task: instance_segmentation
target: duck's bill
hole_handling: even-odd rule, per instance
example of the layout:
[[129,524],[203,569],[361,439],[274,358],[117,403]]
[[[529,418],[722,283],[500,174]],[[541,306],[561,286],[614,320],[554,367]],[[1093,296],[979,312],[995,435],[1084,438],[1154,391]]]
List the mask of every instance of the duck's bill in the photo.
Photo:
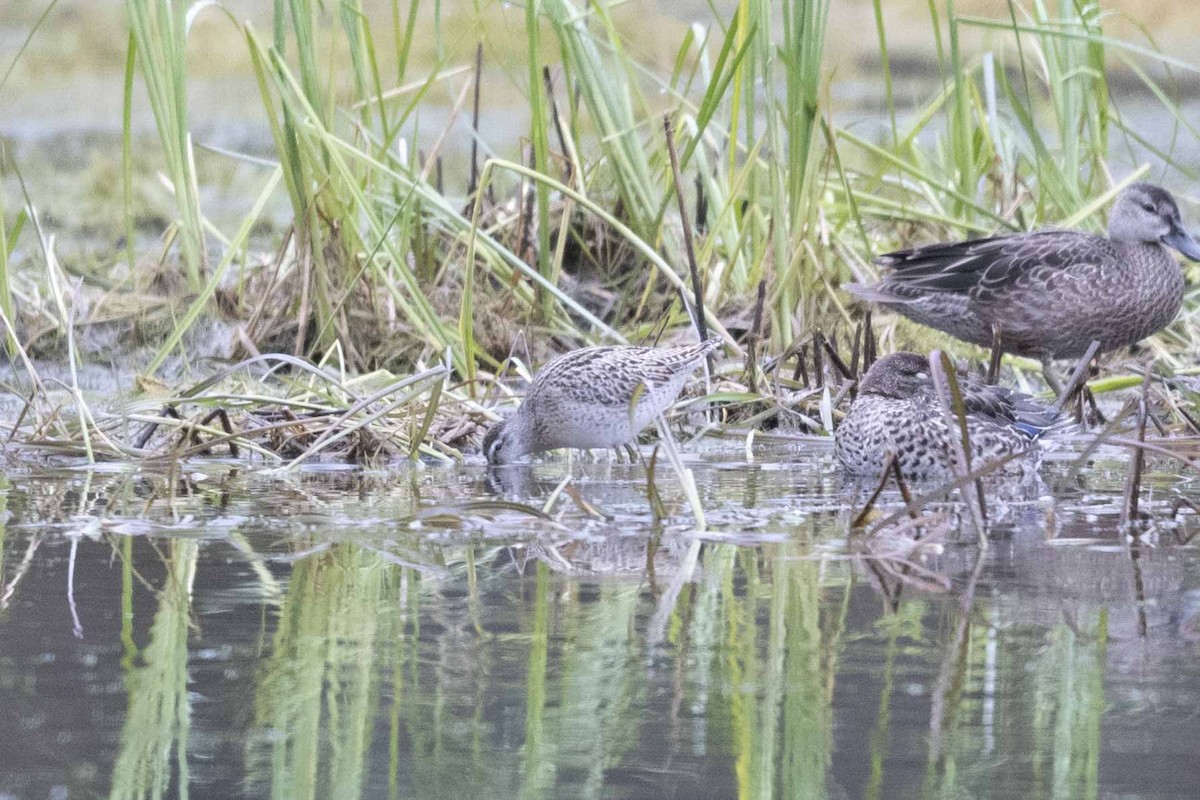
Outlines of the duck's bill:
[[1177,250],[1192,261],[1200,261],[1200,244],[1180,226],[1174,226],[1171,232],[1161,239],[1164,244]]

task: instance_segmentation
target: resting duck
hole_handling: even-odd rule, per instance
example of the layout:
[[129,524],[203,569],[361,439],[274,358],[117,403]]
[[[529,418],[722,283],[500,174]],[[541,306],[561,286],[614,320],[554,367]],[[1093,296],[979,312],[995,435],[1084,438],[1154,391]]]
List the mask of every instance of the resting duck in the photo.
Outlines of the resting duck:
[[[872,366],[860,381],[857,397],[835,433],[835,453],[845,471],[850,475],[871,476],[882,473],[890,453],[894,454],[904,477],[917,480],[949,477],[953,472],[954,440],[961,432],[949,426],[930,374],[929,360],[915,353],[901,352],[883,357]],[[972,470],[988,462],[1014,453],[1027,454],[1037,450],[1036,438],[1059,423],[1060,414],[1037,403],[1026,395],[983,383],[962,374],[958,380],[966,411]]]

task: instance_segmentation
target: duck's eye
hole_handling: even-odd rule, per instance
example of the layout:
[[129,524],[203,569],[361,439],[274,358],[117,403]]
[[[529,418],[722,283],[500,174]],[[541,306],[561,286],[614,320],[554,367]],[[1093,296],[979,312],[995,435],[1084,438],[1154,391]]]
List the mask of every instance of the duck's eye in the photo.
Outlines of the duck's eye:
[[1156,213],[1156,209],[1154,205],[1149,202],[1144,202],[1141,207],[1145,211],[1151,213]]

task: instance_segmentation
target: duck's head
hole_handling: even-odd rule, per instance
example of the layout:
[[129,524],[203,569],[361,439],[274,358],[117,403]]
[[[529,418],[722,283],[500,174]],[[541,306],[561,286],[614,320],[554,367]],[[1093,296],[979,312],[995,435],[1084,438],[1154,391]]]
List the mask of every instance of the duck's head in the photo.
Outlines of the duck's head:
[[876,361],[862,378],[859,387],[859,394],[873,394],[898,399],[906,399],[934,391],[930,376],[928,359],[920,355],[907,352],[897,352],[883,357]]
[[1108,229],[1111,240],[1142,243],[1159,243],[1175,249],[1193,261],[1200,261],[1200,244],[1184,228],[1176,201],[1168,191],[1156,185],[1145,183],[1134,183],[1124,189],[1118,196],[1110,214]]
[[502,465],[512,463],[527,454],[527,450],[522,443],[522,438],[510,419],[497,421],[487,431],[482,442],[481,451],[490,465]]

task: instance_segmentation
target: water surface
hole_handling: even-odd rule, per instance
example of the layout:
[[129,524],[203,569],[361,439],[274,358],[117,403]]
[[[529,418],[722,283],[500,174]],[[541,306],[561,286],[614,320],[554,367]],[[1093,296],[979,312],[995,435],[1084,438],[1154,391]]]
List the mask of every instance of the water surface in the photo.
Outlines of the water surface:
[[[991,509],[998,522],[983,556],[960,506],[942,506],[945,525],[926,525],[920,544],[907,535],[848,536],[855,487],[844,484],[825,445],[760,444],[751,463],[740,445],[706,449],[693,464],[711,528],[697,537],[673,475],[659,471],[667,520],[653,518],[641,465],[575,463],[579,502],[563,492],[544,518],[536,514],[569,466],[561,460],[490,476],[481,466],[353,471],[324,468],[280,478],[244,464],[210,462],[173,473],[57,466],[11,469],[0,495],[0,728],[0,798],[181,797],[212,798],[493,798],[1194,797],[1200,774],[1200,566],[1191,511],[1172,514],[1176,496],[1200,501],[1200,491],[1167,462],[1154,462],[1141,500],[1150,531],[1138,542],[1118,534],[1123,466],[1114,452],[1071,479],[1068,453],[1046,467],[1046,485],[1021,487]],[[497,490],[530,508],[494,506]]]

